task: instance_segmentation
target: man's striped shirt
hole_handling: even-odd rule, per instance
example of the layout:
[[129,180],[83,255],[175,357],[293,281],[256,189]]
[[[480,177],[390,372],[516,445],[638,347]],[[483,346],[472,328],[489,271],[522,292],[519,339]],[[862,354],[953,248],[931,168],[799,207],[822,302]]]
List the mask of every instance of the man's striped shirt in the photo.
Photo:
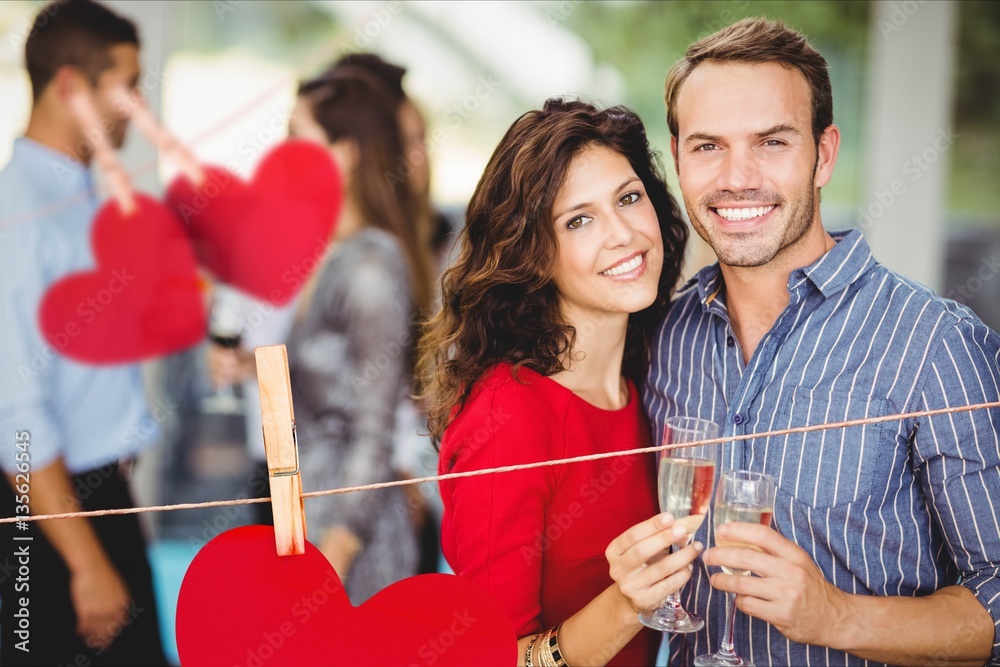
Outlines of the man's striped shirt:
[[[706,268],[682,288],[656,337],[644,401],[657,438],[669,416],[694,416],[716,421],[724,435],[746,437],[714,449],[720,468],[762,471],[774,477],[778,487],[772,526],[811,555],[829,581],[845,591],[862,595],[922,596],[957,582],[971,590],[998,624],[1000,610],[1000,408],[770,438],[753,438],[753,434],[772,430],[1000,400],[1000,338],[965,307],[941,297],[877,263],[859,230],[833,234],[838,244],[811,266],[793,271],[788,281],[789,303],[745,365],[729,321],[722,275],[717,264]],[[866,663],[844,652],[791,642],[771,625],[737,612],[735,626],[736,651],[759,665],[826,665]],[[685,607],[706,619],[706,628],[698,633],[670,636],[671,665],[690,665],[695,655],[717,651],[723,630],[726,596],[710,587],[708,569],[699,558],[691,581],[681,593]],[[707,545],[713,545],[711,512],[696,537]],[[955,641],[963,642],[962,619],[942,618],[941,622],[955,628]],[[997,624],[992,661],[1000,663],[1000,628]]]

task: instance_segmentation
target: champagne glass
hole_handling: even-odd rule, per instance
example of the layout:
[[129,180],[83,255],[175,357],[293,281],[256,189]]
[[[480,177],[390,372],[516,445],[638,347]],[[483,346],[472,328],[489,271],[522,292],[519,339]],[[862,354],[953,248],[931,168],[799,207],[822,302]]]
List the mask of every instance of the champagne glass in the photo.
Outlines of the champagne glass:
[[[714,460],[702,458],[701,447],[676,449],[661,450],[658,478],[658,493],[661,510],[673,514],[676,524],[683,526],[688,532],[687,545],[691,542],[695,533],[704,521],[710,503],[715,467]],[[681,604],[678,591],[670,594],[660,607],[652,612],[641,612],[638,619],[647,627],[658,630],[679,633],[695,632],[705,626],[703,619],[686,611]],[[681,444],[717,438],[719,431],[717,425],[709,421],[688,417],[675,417],[667,420],[664,433],[663,444]],[[678,549],[677,545],[671,545],[671,551]]]
[[[240,305],[239,296],[231,289],[219,283],[215,289],[212,306],[210,311],[208,337],[213,343],[229,350],[237,350],[242,342],[243,321],[240,315]],[[208,412],[226,413],[239,411],[241,403],[235,393],[233,385],[224,385],[214,389],[212,395],[202,399],[203,408]]]
[[[716,534],[716,545],[722,547],[744,547],[760,551],[756,546],[741,542],[719,539],[717,532],[720,526],[734,522],[770,524],[775,496],[775,484],[773,478],[763,473],[737,470],[725,472],[721,475],[717,486],[713,521]],[[717,653],[698,656],[694,663],[696,667],[754,667],[750,661],[740,657],[734,650],[733,637],[736,594],[727,592],[726,620],[722,643]],[[729,574],[749,576],[750,570],[736,571],[724,566],[723,571]]]

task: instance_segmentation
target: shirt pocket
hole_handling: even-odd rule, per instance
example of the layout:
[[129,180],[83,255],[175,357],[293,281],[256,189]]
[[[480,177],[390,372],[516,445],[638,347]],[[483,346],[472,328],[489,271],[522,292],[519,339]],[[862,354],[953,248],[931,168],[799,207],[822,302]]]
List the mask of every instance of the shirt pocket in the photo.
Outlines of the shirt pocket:
[[[814,508],[827,508],[854,502],[885,490],[889,486],[892,454],[884,440],[885,422],[803,433],[768,439],[767,471],[774,476],[779,487],[800,502]],[[889,404],[887,400],[858,393],[842,394],[835,391],[795,386],[778,405],[775,429],[809,426],[889,415]]]

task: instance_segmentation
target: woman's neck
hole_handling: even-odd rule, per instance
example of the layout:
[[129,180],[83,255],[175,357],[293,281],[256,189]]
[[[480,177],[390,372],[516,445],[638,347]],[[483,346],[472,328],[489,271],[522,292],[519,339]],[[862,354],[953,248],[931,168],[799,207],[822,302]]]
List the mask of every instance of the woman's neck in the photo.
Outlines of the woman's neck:
[[622,367],[628,319],[628,313],[605,313],[597,317],[566,317],[567,322],[575,327],[576,337],[572,350],[566,363],[567,369],[550,377],[590,403],[600,408],[612,410],[624,407],[628,401],[627,385],[622,376]]
[[349,196],[345,196],[337,221],[333,237],[333,242],[342,242],[353,236],[362,230],[365,226],[364,220],[353,199]]

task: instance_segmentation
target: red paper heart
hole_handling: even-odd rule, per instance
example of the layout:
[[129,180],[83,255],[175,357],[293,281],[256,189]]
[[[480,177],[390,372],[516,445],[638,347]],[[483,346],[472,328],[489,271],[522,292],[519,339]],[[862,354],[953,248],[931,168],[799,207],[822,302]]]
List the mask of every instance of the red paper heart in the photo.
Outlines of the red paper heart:
[[132,362],[181,350],[201,342],[205,337],[206,317],[195,257],[183,228],[173,215],[155,200],[137,193],[135,197],[137,212],[125,217],[115,202],[109,201],[97,211],[91,234],[96,267],[93,271],[70,274],[55,282],[46,293],[39,307],[39,324],[44,336],[60,354],[88,363],[115,363]]
[[339,172],[330,154],[320,146],[306,141],[289,141],[278,146],[263,158],[251,183],[247,184],[228,171],[214,167],[205,167],[206,180],[199,189],[184,177],[178,177],[167,190],[166,203],[186,225],[200,263],[221,281],[259,298],[279,305],[287,302],[295,295],[325,253],[341,206],[342,192]]
[[337,575],[325,557],[309,542],[304,555],[280,557],[276,554],[273,527],[249,526],[226,531],[202,547],[185,574],[178,597],[176,628],[179,656],[183,667],[300,667],[316,665],[365,665],[415,667],[424,665],[506,667],[517,663],[516,635],[510,618],[486,592],[470,582],[452,575],[437,574],[412,577],[386,588],[357,608],[351,605]]

